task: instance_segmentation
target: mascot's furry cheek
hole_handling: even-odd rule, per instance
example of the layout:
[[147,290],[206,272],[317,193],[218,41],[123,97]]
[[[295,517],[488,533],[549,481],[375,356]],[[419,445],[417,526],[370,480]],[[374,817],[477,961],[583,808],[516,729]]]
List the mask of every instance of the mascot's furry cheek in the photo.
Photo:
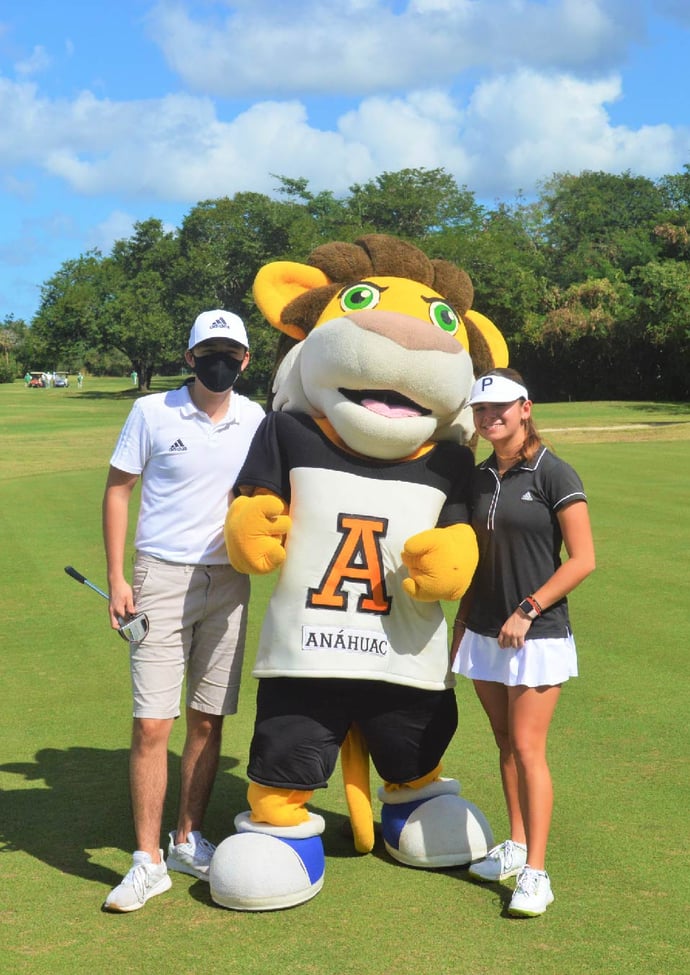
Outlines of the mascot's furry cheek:
[[455,414],[450,421],[439,425],[432,438],[434,441],[449,440],[464,445],[469,444],[475,433],[474,421],[471,407],[465,406],[462,410]]
[[273,410],[280,411],[302,412],[315,417],[323,417],[323,412],[317,409],[309,400],[303,386],[301,377],[300,360],[303,347],[303,343],[292,347],[285,356],[277,369],[272,388],[273,396]]

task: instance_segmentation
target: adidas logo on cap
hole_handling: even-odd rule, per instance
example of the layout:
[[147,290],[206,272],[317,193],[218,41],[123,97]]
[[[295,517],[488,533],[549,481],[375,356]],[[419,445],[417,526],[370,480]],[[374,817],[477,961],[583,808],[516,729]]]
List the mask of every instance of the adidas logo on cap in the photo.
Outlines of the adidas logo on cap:
[[188,346],[189,350],[202,342],[214,339],[229,339],[248,349],[249,345],[245,327],[240,317],[231,312],[221,309],[214,310],[200,313],[197,317],[191,330]]
[[227,321],[223,317],[219,317],[208,325],[208,329],[214,329],[223,328],[229,330],[230,327]]

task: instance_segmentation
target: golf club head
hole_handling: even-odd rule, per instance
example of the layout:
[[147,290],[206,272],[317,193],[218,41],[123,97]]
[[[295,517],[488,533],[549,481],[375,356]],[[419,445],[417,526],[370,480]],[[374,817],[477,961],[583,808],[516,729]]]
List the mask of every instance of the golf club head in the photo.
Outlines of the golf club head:
[[149,621],[146,613],[142,612],[125,620],[119,619],[120,625],[118,632],[123,639],[130,643],[139,643],[144,640],[149,630]]
[[[130,644],[134,643],[138,644],[145,638],[149,630],[149,621],[146,613],[139,613],[126,619],[118,617],[119,627],[118,631],[121,637]],[[72,566],[66,566],[65,571],[71,578],[93,590],[109,602],[109,595],[89,580]]]

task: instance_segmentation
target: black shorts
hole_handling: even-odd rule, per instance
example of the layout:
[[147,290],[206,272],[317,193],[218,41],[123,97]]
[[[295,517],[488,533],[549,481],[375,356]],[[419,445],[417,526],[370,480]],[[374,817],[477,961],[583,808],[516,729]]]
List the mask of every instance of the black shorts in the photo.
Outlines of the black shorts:
[[373,764],[383,781],[404,784],[426,775],[438,765],[457,727],[457,708],[454,689],[432,691],[377,681],[310,678],[264,678],[259,681],[255,727],[250,749],[248,776],[254,782],[272,788],[307,790],[326,787],[335,766],[341,745],[351,725],[358,726],[367,744]]

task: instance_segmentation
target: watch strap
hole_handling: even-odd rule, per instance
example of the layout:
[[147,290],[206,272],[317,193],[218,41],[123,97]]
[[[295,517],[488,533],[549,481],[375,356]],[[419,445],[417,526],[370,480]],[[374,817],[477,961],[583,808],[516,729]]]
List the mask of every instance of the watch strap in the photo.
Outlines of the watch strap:
[[543,613],[540,604],[531,596],[527,596],[519,605],[519,609],[531,620],[535,619]]

